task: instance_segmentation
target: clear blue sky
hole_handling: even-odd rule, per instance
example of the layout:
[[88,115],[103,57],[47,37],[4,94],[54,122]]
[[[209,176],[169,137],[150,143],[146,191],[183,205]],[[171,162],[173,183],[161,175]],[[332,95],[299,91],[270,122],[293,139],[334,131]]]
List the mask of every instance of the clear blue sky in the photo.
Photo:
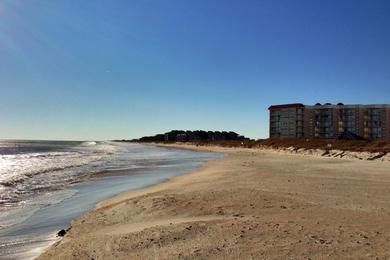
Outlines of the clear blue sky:
[[318,102],[371,103],[390,103],[390,1],[386,0],[295,0],[235,0],[125,0],[121,1],[37,0],[0,0],[0,138],[47,139],[99,139],[130,138],[159,133],[174,129],[232,130],[253,138],[268,137],[268,105],[296,102],[311,104]]

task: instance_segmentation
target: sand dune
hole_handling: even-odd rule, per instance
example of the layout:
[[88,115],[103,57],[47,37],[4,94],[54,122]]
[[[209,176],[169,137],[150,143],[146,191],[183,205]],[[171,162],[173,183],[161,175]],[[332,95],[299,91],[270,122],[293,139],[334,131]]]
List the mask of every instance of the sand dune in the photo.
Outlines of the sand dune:
[[344,160],[332,158],[284,154],[261,150],[216,148],[206,147],[201,148],[187,147],[193,149],[206,149],[223,152],[227,155],[221,159],[206,163],[199,171],[174,178],[169,181],[146,189],[124,193],[99,204],[97,209],[75,220],[64,238],[41,255],[38,259],[265,259],[383,259],[390,258],[390,167],[388,163],[376,161]]

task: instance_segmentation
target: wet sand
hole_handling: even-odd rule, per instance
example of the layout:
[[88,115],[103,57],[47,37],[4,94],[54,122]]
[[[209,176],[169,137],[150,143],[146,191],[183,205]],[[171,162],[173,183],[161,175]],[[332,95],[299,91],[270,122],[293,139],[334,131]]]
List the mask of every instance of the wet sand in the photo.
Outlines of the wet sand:
[[287,259],[390,259],[390,164],[385,162],[352,160],[283,154],[253,149],[231,149],[211,147],[186,147],[192,149],[209,150],[226,153],[224,158],[207,162],[199,171],[174,178],[167,182],[144,189],[124,193],[100,203],[97,209],[73,221],[71,228],[63,239],[52,246],[37,259]]

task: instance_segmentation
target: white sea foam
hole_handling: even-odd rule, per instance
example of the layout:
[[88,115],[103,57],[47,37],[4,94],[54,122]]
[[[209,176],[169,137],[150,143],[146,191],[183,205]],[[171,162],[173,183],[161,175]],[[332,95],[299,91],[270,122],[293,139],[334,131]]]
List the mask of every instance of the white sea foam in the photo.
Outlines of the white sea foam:
[[85,141],[87,142],[83,142],[80,146],[93,146],[98,144],[94,141]]
[[99,143],[93,142],[87,142],[90,144],[85,147],[85,143],[68,147],[55,147],[57,150],[42,151],[36,152],[32,147],[31,152],[25,153],[15,153],[13,149],[11,154],[4,154],[0,156],[0,227],[8,226],[14,221],[8,216],[17,214],[20,210],[27,212],[33,212],[36,205],[32,202],[31,198],[41,197],[40,203],[45,204],[56,203],[53,200],[45,201],[43,195],[56,194],[55,192],[63,189],[69,182],[83,174],[104,169],[109,162],[114,159],[115,151],[123,151],[122,147],[115,145],[117,144],[106,142]]

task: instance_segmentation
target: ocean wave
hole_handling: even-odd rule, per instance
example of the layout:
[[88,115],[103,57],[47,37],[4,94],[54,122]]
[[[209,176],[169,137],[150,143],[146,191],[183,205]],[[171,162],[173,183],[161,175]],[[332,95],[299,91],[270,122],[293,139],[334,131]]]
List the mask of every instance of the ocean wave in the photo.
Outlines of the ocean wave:
[[17,204],[36,194],[44,192],[51,192],[58,189],[63,189],[65,186],[75,182],[80,176],[106,168],[112,164],[116,164],[116,157],[128,153],[128,148],[116,144],[111,142],[88,142],[78,143],[72,142],[72,145],[67,144],[63,147],[57,147],[57,151],[33,151],[29,153],[21,153],[0,155],[0,205],[8,205]]
[[17,154],[12,154],[2,155],[1,154],[0,159],[7,160],[24,160],[34,158],[44,158],[59,157],[72,156],[76,156],[81,154],[81,152],[77,151],[74,151],[70,152],[53,152],[37,153]]
[[[82,166],[87,165],[102,159],[102,156],[91,156],[87,157],[83,156],[78,156],[71,158],[61,158],[60,160],[56,160],[51,157],[44,157],[48,159],[42,160],[34,160],[31,158],[40,158],[38,157],[29,157],[30,160],[19,160],[13,164],[7,164],[10,166],[5,169],[1,169],[0,172],[2,175],[0,179],[0,185],[11,187],[12,186],[16,186],[25,181],[39,175],[50,173],[53,175],[56,172],[67,170],[74,168],[78,168]],[[24,164],[24,168],[20,168],[18,164]],[[5,166],[7,163],[4,163]],[[50,176],[47,177],[50,179]]]
[[17,206],[41,194],[55,192],[64,189],[69,185],[99,177],[122,175],[131,174],[135,174],[145,169],[165,167],[169,167],[186,162],[192,157],[187,158],[186,152],[159,148],[147,147],[140,145],[98,141],[100,142],[85,141],[87,142],[55,143],[46,142],[44,145],[51,148],[55,146],[56,150],[34,150],[33,148],[38,146],[36,142],[31,149],[25,143],[24,145],[32,151],[28,153],[9,154],[0,156],[0,207],[13,205]]
[[94,141],[86,141],[82,143],[81,142],[80,146],[94,146],[98,144]]

